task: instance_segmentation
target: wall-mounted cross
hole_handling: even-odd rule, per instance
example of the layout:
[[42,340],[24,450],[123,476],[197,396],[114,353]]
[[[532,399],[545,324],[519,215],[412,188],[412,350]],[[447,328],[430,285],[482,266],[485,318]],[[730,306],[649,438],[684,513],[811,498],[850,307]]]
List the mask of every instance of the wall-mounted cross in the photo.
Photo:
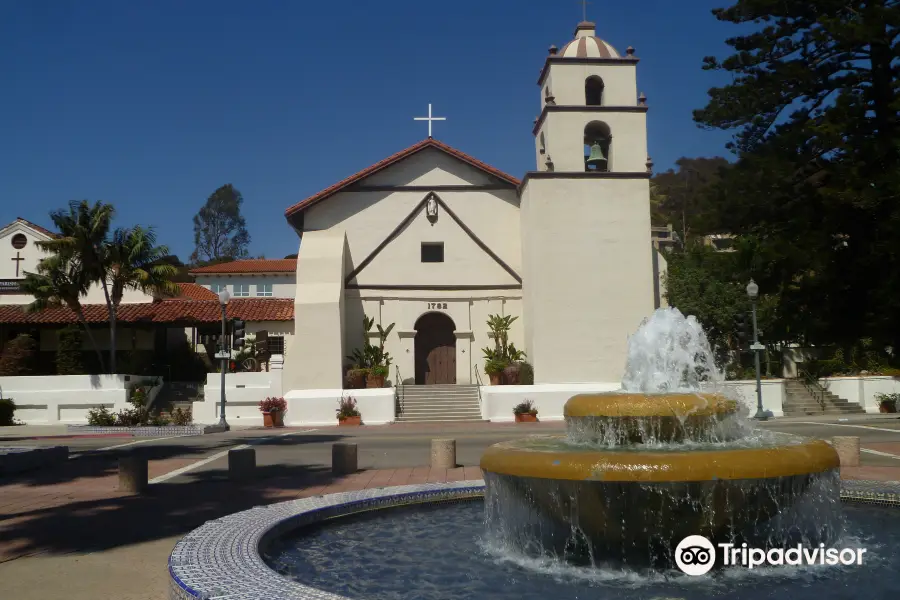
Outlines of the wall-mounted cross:
[[21,261],[25,260],[24,258],[20,257],[20,253],[18,251],[15,258],[11,258],[11,260],[16,261],[16,271],[15,276],[19,278],[20,265]]

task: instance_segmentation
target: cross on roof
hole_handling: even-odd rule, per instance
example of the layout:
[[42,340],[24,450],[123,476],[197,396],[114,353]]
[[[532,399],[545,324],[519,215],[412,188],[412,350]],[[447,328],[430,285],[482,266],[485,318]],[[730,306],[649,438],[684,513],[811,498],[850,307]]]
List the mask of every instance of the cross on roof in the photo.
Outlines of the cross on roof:
[[587,21],[586,12],[587,5],[593,3],[586,0],[580,0],[580,1],[582,5],[583,12],[583,16],[582,21]]
[[444,121],[447,119],[443,117],[432,117],[432,106],[429,102],[428,109],[428,117],[414,117],[414,120],[424,121],[428,121],[428,137],[432,139],[432,121]]

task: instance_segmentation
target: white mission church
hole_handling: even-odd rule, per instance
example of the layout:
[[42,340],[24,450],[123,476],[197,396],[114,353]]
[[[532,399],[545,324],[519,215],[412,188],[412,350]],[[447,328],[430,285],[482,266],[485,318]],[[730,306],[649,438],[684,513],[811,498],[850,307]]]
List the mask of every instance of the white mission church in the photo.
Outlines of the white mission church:
[[[489,314],[517,315],[511,339],[533,363],[536,384],[619,382],[624,367],[627,338],[654,309],[658,272],[651,239],[649,200],[650,163],[647,150],[645,99],[636,93],[636,58],[631,47],[624,55],[596,36],[594,23],[579,23],[573,40],[558,51],[552,47],[539,79],[541,112],[534,125],[536,169],[517,179],[430,137],[288,208],[285,215],[301,238],[297,263],[294,343],[285,361],[284,389],[332,389],[341,387],[346,354],[363,339],[363,314],[383,325],[397,324],[386,346],[403,380],[434,384],[473,383],[482,360],[480,348],[491,344],[486,323]],[[436,373],[427,369],[433,353],[442,356]]]
[[[570,389],[615,389],[623,375],[627,338],[660,303],[660,275],[666,263],[651,242],[649,187],[652,163],[648,157],[646,127],[647,103],[635,84],[638,59],[631,47],[623,54],[596,36],[593,22],[578,23],[573,40],[561,48],[551,47],[539,78],[541,112],[533,127],[536,168],[519,179],[430,137],[290,206],[284,214],[300,238],[297,261],[238,261],[194,271],[197,283],[215,292],[226,285],[252,329],[268,329],[285,358],[278,388],[290,402],[289,423],[334,421],[334,401],[342,394],[348,355],[364,341],[363,315],[384,327],[395,324],[385,346],[393,360],[387,380],[394,384],[475,384],[486,380],[481,348],[492,345],[487,325],[488,315],[516,315],[509,340],[524,350],[534,370],[535,386],[509,399],[568,398]],[[321,405],[322,419],[301,416],[305,402]],[[368,422],[392,420],[384,415]],[[293,312],[284,308],[293,297]]]

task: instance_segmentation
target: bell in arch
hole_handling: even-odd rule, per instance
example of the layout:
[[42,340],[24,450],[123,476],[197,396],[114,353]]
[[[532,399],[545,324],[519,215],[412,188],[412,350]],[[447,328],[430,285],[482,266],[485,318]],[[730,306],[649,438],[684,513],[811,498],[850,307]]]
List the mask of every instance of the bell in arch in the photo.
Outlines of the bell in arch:
[[586,162],[587,166],[599,170],[605,169],[607,165],[607,159],[604,155],[601,147],[596,140],[591,147],[589,156],[587,157]]

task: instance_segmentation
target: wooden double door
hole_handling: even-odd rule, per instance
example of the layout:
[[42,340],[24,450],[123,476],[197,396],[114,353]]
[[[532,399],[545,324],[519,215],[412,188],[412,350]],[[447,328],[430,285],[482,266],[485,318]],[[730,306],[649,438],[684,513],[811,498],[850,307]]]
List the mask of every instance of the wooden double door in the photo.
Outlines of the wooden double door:
[[455,325],[449,317],[441,313],[429,313],[420,317],[415,326],[416,332],[414,345],[415,351],[415,381],[417,385],[456,384],[456,346]]

